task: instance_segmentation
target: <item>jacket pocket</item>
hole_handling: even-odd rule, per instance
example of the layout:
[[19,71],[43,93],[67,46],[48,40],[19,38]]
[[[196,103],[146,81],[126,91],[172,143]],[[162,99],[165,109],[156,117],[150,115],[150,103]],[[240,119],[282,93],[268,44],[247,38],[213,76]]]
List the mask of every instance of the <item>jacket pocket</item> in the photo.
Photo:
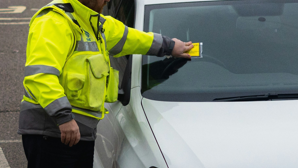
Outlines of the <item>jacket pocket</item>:
[[73,57],[66,63],[64,71],[66,72],[64,89],[67,97],[71,105],[79,108],[92,110],[93,111],[100,111],[103,104],[105,100],[106,92],[106,87],[107,77],[109,73],[109,66],[102,54],[98,54],[96,55],[77,55]]
[[67,92],[66,94],[68,95],[69,99],[78,99],[80,96],[82,92],[83,87],[85,82],[85,75],[80,74],[76,73],[68,73],[67,76]]
[[106,92],[105,88],[106,88],[107,77],[109,73],[109,67],[103,55],[102,54],[98,54],[87,58],[87,73],[86,75],[88,79],[88,86],[87,84],[85,95],[87,99],[87,102],[89,109],[99,111],[102,104],[104,103],[105,99]]
[[107,93],[106,98],[106,102],[112,103],[113,102],[117,101],[118,97],[118,93],[119,77],[119,71],[110,67],[110,73],[108,79]]

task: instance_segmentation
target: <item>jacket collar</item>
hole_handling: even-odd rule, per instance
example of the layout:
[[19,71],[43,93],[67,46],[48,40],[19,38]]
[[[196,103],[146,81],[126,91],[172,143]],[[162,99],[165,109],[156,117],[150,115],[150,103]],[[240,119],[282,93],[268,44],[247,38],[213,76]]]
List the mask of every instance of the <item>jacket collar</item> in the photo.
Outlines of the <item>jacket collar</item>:
[[99,13],[87,7],[77,0],[62,0],[67,3],[71,3],[72,7],[73,7],[75,15],[79,18],[76,18],[80,20],[87,26],[92,28],[90,29],[93,29],[94,33],[97,37],[95,38],[97,38],[100,32],[99,28],[101,25],[102,19]]

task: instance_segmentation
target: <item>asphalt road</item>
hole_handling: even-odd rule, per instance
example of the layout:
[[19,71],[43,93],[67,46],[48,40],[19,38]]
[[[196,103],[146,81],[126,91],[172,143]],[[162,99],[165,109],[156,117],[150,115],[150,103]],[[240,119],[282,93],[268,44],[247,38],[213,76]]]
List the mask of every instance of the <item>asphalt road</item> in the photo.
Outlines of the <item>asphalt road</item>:
[[21,136],[17,134],[18,124],[18,119],[21,99],[24,91],[22,83],[24,75],[24,68],[26,57],[26,45],[30,19],[38,9],[52,1],[50,0],[1,0],[0,3],[0,168],[20,168],[27,167],[27,162],[22,147]]

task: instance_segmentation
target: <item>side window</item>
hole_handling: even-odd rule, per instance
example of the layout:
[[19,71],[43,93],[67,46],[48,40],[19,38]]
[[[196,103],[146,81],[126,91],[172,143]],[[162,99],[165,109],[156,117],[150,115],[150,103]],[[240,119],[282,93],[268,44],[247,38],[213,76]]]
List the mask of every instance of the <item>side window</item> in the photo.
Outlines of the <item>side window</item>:
[[[111,0],[105,8],[103,12],[104,15],[110,15],[115,18],[122,22],[129,27],[134,27],[135,11],[135,9],[134,0]],[[123,89],[122,87],[126,85],[124,84],[123,86],[122,82],[128,80],[123,80],[123,78],[130,78],[125,76],[130,73],[124,72],[131,69],[126,68],[128,62],[129,56],[124,56],[119,58],[110,57],[111,65],[113,68],[118,70],[119,72],[119,89]]]
[[126,25],[129,27],[134,27],[135,8],[134,3],[135,5],[134,0],[127,0],[126,2],[121,4],[116,14],[116,19],[120,20],[121,21]]
[[113,17],[115,17],[115,16],[120,5],[122,1],[123,0],[113,0],[109,2],[108,3],[104,8],[102,13],[105,15],[109,15]]

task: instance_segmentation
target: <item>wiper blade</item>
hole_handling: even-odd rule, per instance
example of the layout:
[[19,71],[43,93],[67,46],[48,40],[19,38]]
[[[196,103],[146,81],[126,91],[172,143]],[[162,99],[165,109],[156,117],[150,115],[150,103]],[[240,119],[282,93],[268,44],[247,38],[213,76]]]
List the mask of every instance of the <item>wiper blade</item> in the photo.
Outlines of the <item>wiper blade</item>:
[[296,93],[292,94],[272,94],[254,95],[242,96],[230,97],[216,98],[212,100],[214,101],[263,101],[277,99],[277,100],[288,99],[298,99],[298,94]]

